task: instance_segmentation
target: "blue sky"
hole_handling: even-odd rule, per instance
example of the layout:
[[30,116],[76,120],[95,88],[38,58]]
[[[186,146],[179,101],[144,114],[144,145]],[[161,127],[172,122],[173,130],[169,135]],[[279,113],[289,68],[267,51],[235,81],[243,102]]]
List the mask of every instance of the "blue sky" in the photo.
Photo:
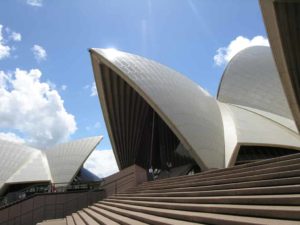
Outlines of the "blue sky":
[[[2,44],[0,39],[0,70],[5,75],[17,76],[16,68],[20,68],[28,75],[31,69],[38,69],[42,75],[38,78],[38,82],[48,84],[50,89],[56,90],[56,101],[64,100],[59,110],[65,111],[64,118],[72,120],[70,116],[74,116],[71,129],[68,124],[61,128],[59,126],[61,120],[51,119],[57,115],[57,111],[52,112],[51,101],[47,101],[48,107],[45,117],[49,116],[44,125],[54,121],[51,126],[53,143],[66,139],[74,139],[101,134],[105,136],[98,149],[112,149],[109,141],[97,96],[91,96],[91,87],[94,81],[88,48],[94,47],[101,48],[114,48],[143,56],[155,60],[180,72],[196,82],[213,95],[216,95],[219,82],[227,61],[239,50],[250,45],[257,44],[267,45],[266,34],[258,2],[254,0],[183,0],[72,0],[0,0],[0,23],[2,27]],[[25,128],[16,125],[16,121],[25,120],[31,116],[23,117],[22,110],[16,107],[14,119],[8,118],[10,114],[1,113],[8,109],[1,107],[1,97],[0,99],[0,119],[6,121],[0,125],[0,133],[13,133],[20,138],[38,145],[39,137],[43,138],[46,134],[40,135],[43,131],[37,131],[38,121]],[[1,45],[10,47],[9,55],[1,58]],[[5,87],[7,92],[12,92],[13,84],[10,79]],[[14,32],[21,35],[21,40],[12,37]],[[25,115],[35,115],[34,111],[30,111]],[[37,71],[33,71],[31,77],[36,76]],[[9,124],[10,119],[15,121]],[[65,128],[67,133],[62,134]],[[65,134],[63,138],[58,137]]]

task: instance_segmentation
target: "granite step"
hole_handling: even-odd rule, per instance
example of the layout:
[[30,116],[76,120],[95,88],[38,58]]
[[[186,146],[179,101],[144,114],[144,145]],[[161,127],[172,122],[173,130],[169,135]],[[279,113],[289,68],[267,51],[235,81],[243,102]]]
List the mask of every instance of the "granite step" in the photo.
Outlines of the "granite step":
[[259,205],[273,205],[296,206],[300,206],[300,194],[287,194],[283,195],[255,195],[233,196],[214,196],[206,197],[208,196],[196,197],[160,197],[130,196],[131,197],[123,196],[112,196],[107,199],[109,200],[114,199],[119,200],[123,200],[146,201],[164,202],[177,203],[187,203],[210,204],[226,204]]
[[112,210],[126,210],[126,212],[130,212],[133,214],[139,213],[143,213],[147,215],[151,215],[158,216],[164,218],[179,219],[183,221],[195,223],[219,224],[226,225],[238,225],[236,224],[242,225],[246,224],[248,225],[252,224],[259,225],[257,224],[264,225],[276,224],[295,225],[299,225],[299,221],[289,220],[274,219],[254,217],[244,216],[230,215],[214,213],[198,212],[180,210],[166,209],[149,207],[132,205],[122,204],[118,203],[106,202],[102,201],[102,202],[94,204],[98,207],[111,207]]
[[300,220],[300,206],[281,206],[259,205],[247,205],[225,204],[204,204],[182,203],[173,203],[165,202],[145,201],[123,200],[112,199],[108,199],[103,201],[109,203],[109,202],[125,204],[130,205],[150,207],[155,208],[170,209],[186,211],[199,212],[226,214],[245,216],[261,217],[281,219]]

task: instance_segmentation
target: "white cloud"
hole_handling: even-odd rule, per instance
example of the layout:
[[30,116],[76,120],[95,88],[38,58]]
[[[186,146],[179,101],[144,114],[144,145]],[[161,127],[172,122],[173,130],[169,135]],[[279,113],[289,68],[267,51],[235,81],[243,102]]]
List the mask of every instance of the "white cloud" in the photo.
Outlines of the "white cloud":
[[65,91],[67,89],[67,85],[62,85],[61,88],[61,90]]
[[21,34],[13,31],[10,35],[10,39],[12,39],[14,41],[21,41],[22,39],[22,38]]
[[92,153],[85,163],[84,167],[99,177],[102,178],[106,177],[115,173],[119,171],[115,158],[114,154],[112,150],[96,150],[92,152]]
[[235,55],[240,51],[248,47],[253,46],[269,46],[269,43],[268,39],[262,36],[255,36],[254,38],[250,39],[247,38],[242,36],[238,36],[232,41],[230,43],[227,47],[222,47],[218,49],[216,54],[214,57],[214,61],[216,65],[220,66],[225,64],[229,62],[233,57]]
[[[15,47],[11,46],[9,46],[9,41],[21,41],[22,37],[20,33],[15,32],[10,29],[11,28],[6,27],[3,29],[4,27],[1,23],[0,26],[0,60],[6,58],[8,58],[11,54],[11,52],[15,50]],[[4,33],[5,35],[7,37],[4,37]],[[4,30],[5,32],[2,31]]]
[[0,132],[0,139],[6,140],[11,142],[20,143],[25,143],[25,140],[22,138],[13,133],[9,132]]
[[93,83],[90,90],[91,90],[91,92],[90,96],[97,96],[98,95],[96,85],[94,81]]
[[6,46],[2,31],[3,27],[4,26],[0,24],[0,60],[10,56],[10,53],[11,49],[7,44]]
[[43,4],[43,0],[27,0],[27,2],[26,0],[27,4],[32,5],[30,6],[41,7]]
[[34,56],[38,62],[44,60],[46,60],[47,56],[46,50],[41,46],[39,45],[34,45],[31,50],[32,50],[32,51],[34,55]]
[[64,103],[57,91],[52,89],[47,83],[40,80],[42,74],[40,70],[34,69],[28,71],[16,69],[14,73],[6,73],[0,70],[0,128],[14,130],[21,134],[28,144],[38,147],[50,146],[67,140],[71,134],[75,132],[77,128],[74,116],[68,113],[64,107]]

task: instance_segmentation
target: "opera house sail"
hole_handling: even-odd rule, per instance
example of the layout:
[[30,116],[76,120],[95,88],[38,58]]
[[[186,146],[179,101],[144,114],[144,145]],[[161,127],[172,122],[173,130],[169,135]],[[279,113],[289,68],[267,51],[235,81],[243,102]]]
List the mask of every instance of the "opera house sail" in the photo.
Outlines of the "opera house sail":
[[152,168],[162,170],[179,167],[188,164],[196,166],[203,171],[208,169],[228,167],[253,161],[275,157],[298,152],[300,148],[300,140],[298,131],[285,96],[275,64],[269,47],[256,46],[245,49],[235,56],[227,65],[220,84],[217,98],[212,97],[201,87],[183,75],[165,66],[151,60],[142,57],[112,49],[90,49],[96,84],[105,120],[119,168],[122,169],[134,164],[139,165],[146,169]]

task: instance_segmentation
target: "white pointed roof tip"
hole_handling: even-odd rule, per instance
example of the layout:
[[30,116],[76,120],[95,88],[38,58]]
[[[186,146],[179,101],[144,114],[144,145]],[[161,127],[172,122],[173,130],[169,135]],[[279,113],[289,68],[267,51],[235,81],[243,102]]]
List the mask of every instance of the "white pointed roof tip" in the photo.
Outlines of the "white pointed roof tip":
[[124,52],[119,50],[115,48],[94,48],[90,49],[90,51],[91,54],[95,53],[101,56],[110,61],[114,61],[116,58],[120,57],[125,54],[129,54],[131,53]]

